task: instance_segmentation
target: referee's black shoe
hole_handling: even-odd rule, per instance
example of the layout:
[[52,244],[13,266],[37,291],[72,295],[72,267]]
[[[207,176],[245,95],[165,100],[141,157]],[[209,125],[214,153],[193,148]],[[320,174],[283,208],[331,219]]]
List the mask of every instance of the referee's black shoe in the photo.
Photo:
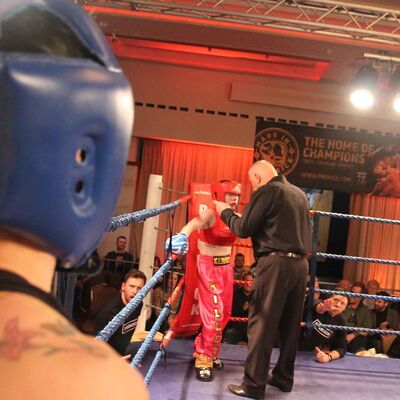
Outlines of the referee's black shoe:
[[252,399],[260,400],[264,399],[265,393],[265,389],[260,390],[262,389],[250,388],[242,384],[240,385],[229,384],[231,385],[228,385],[228,390],[232,393],[238,396],[244,397]]

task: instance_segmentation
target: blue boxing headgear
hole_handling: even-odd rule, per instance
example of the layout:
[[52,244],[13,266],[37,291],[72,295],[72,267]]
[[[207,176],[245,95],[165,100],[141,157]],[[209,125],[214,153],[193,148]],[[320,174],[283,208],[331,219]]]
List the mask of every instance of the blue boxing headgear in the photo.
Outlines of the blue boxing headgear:
[[0,228],[10,232],[56,256],[64,268],[79,265],[95,248],[108,227],[119,192],[130,143],[133,118],[133,99],[130,87],[101,31],[87,13],[69,0],[1,0],[0,5]]

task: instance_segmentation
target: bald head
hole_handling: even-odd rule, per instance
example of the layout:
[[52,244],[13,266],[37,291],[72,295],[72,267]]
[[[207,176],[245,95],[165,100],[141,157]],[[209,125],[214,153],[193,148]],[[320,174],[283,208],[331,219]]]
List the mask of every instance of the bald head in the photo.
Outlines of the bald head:
[[254,163],[248,171],[249,179],[252,185],[254,191],[267,183],[274,177],[278,175],[277,171],[271,163],[265,160],[261,160]]

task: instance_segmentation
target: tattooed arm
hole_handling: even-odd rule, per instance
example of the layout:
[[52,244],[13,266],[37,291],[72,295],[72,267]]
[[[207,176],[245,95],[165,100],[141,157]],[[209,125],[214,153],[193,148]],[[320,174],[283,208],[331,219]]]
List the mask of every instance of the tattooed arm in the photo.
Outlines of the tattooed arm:
[[71,398],[105,400],[122,398],[127,399],[134,398],[140,400],[149,399],[142,377],[124,361],[106,344],[81,333],[53,309],[33,298],[19,294],[10,294],[6,302],[2,301],[0,305],[4,311],[0,316],[0,375],[2,379],[2,398],[13,399],[25,398],[51,400],[55,398],[62,400],[70,400]]

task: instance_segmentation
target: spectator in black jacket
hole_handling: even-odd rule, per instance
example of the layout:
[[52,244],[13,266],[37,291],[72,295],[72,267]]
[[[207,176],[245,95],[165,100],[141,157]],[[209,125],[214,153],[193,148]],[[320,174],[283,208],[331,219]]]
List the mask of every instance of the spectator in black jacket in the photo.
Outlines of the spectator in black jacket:
[[[136,295],[143,287],[146,282],[146,277],[143,272],[134,269],[127,273],[121,286],[121,292],[117,295],[102,309],[98,313],[95,319],[95,328],[96,332],[101,331],[115,315],[119,313]],[[110,346],[114,348],[120,355],[125,355],[132,336],[135,330],[142,307],[142,303],[140,306],[129,315],[125,321],[111,337],[108,342]]]
[[300,338],[299,347],[300,350],[315,351],[316,357],[316,361],[320,363],[326,363],[340,358],[344,356],[346,349],[346,332],[323,327],[318,327],[319,324],[334,325],[345,326],[345,320],[342,315],[347,306],[348,302],[347,297],[339,295],[333,295],[333,296],[316,305],[313,314],[313,322],[315,326],[310,334],[306,328],[302,329]]
[[116,251],[112,251],[107,253],[105,257],[105,269],[109,271],[118,271],[121,275],[121,280],[125,276],[126,272],[133,268],[133,255],[125,250],[127,245],[127,238],[124,236],[118,236],[116,242]]

